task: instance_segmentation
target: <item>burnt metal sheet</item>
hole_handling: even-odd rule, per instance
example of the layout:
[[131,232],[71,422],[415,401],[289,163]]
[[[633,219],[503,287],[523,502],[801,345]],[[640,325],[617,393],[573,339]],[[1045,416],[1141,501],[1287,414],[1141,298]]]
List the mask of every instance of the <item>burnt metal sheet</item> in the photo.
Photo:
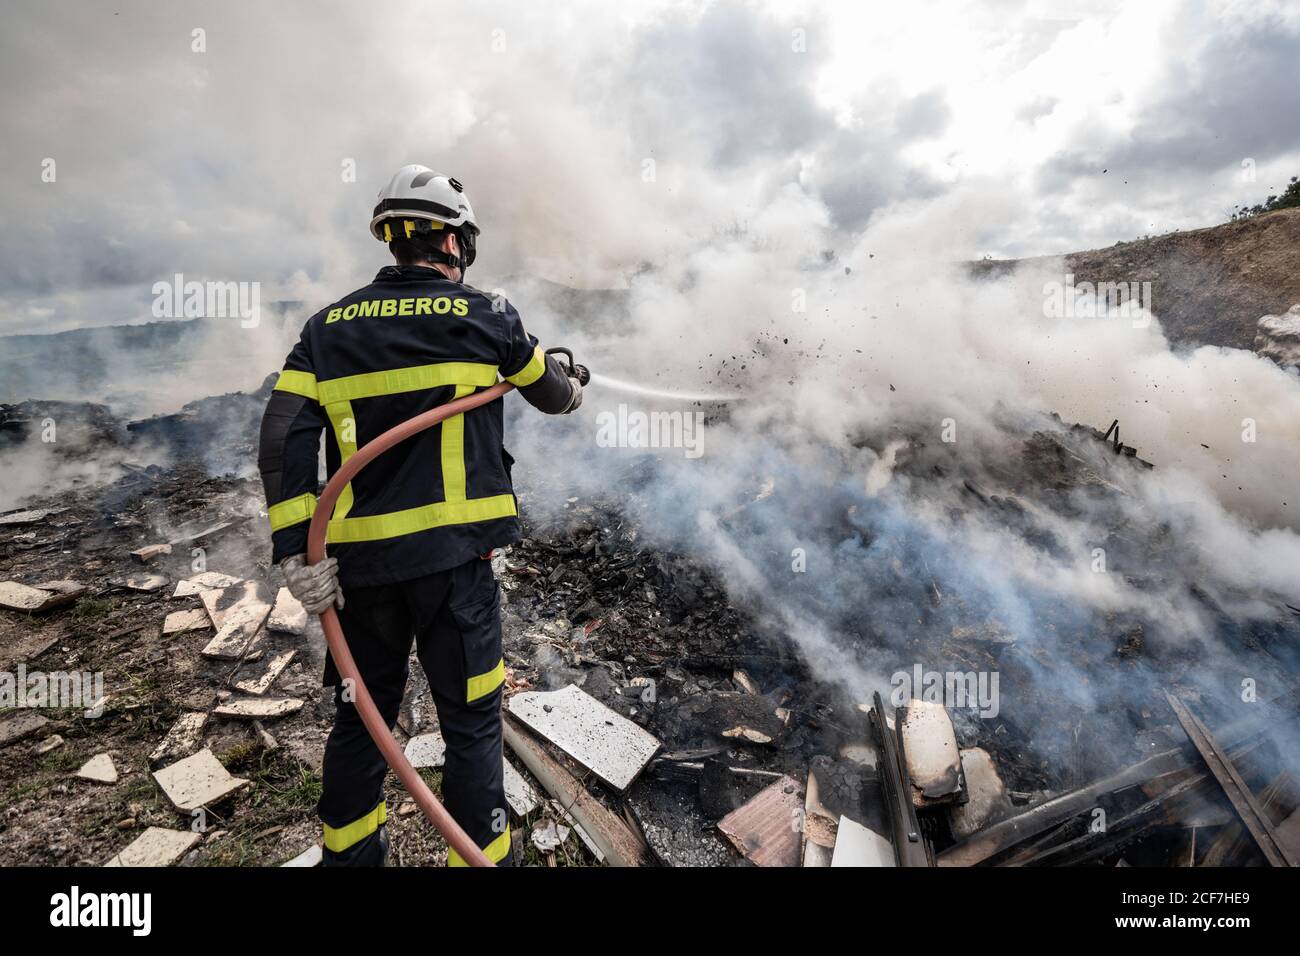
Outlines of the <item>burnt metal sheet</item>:
[[532,731],[549,741],[616,790],[625,791],[660,748],[660,742],[652,735],[573,685],[557,691],[519,693],[509,699],[509,711]]

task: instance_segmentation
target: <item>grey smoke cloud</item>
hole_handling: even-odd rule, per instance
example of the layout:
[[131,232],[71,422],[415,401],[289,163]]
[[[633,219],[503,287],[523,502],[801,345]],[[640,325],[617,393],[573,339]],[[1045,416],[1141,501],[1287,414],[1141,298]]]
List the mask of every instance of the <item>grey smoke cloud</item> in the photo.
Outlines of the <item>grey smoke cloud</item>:
[[[46,4],[12,4],[0,50],[0,196],[13,227],[0,240],[0,332],[28,332],[145,320],[151,283],[176,271],[202,279],[262,282],[265,297],[322,303],[366,280],[384,257],[362,225],[378,186],[397,164],[419,159],[455,172],[470,186],[486,227],[477,280],[528,272],[576,286],[614,286],[681,246],[755,221],[794,191],[814,201],[789,228],[830,223],[825,247],[843,249],[864,226],[899,213],[927,222],[965,206],[944,253],[958,258],[1062,251],[1107,243],[1153,229],[1205,224],[1233,204],[1273,192],[1300,164],[1289,70],[1300,29],[1296,11],[1272,2],[1228,9],[1215,4],[1063,6],[1048,17],[1033,3],[977,8],[943,2],[866,14],[853,6],[817,2],[799,10],[765,3],[567,5],[563,11],[497,2],[440,15],[416,3],[388,4],[382,15],[356,4],[291,2],[262,7],[194,3]],[[1240,157],[1258,160],[1258,183],[1235,182]],[[56,160],[57,181],[40,181],[45,158]],[[195,29],[204,30],[205,52],[191,51]],[[355,161],[355,183],[339,176],[347,160]]]

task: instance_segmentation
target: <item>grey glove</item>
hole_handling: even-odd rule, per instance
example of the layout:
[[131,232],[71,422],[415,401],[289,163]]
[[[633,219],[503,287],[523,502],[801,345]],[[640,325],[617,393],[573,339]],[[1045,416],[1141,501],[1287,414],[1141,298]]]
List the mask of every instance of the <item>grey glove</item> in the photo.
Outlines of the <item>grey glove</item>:
[[280,564],[291,594],[312,614],[320,614],[333,603],[339,609],[344,608],[344,598],[338,582],[338,563],[336,558],[328,557],[315,565],[307,565],[305,554],[297,554],[284,559]]
[[579,378],[573,377],[568,378],[571,390],[569,402],[567,406],[563,410],[560,414],[568,414],[580,407],[582,402],[583,386]]

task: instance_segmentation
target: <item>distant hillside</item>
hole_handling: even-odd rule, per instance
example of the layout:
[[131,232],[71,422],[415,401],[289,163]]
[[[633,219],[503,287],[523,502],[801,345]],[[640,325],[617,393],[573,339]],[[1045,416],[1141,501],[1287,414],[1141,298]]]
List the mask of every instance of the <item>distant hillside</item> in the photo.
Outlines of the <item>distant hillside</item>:
[[140,416],[174,409],[193,397],[257,387],[268,372],[278,368],[288,348],[286,322],[301,324],[301,306],[295,303],[273,303],[263,306],[260,325],[245,330],[236,319],[204,318],[78,329],[49,334],[26,334],[0,337],[0,402],[16,402],[31,398],[111,403],[121,415]]
[[[1074,273],[1076,282],[1152,282],[1153,308],[1171,342],[1186,344],[1211,344],[1247,349],[1254,348],[1258,320],[1265,315],[1281,315],[1300,300],[1300,209],[1284,209],[1213,227],[1123,243],[1111,247],[1065,255],[1065,271]],[[1061,257],[1038,257],[1024,260],[993,260],[971,264],[973,274],[992,276],[1006,274],[1025,262],[1042,262]]]

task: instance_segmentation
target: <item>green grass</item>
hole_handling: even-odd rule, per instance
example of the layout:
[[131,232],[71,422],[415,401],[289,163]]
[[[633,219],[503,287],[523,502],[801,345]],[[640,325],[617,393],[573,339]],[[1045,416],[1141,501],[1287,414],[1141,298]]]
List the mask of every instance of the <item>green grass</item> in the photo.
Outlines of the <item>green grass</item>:
[[105,599],[83,598],[77,602],[72,611],[71,618],[80,623],[88,623],[99,619],[105,616],[112,610],[113,606],[111,602]]

